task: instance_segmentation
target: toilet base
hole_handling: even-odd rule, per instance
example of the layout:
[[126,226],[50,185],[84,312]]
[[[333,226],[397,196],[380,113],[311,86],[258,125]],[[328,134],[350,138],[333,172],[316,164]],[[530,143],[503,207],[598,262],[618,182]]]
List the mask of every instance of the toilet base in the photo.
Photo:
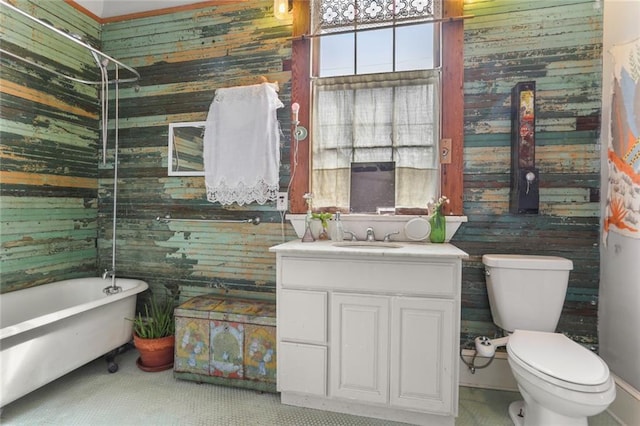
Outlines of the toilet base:
[[524,400],[515,401],[510,404],[508,409],[509,415],[511,419],[515,426],[524,426]]
[[526,418],[527,410],[525,401],[521,400],[510,403],[508,411],[510,418],[515,426],[549,426],[553,425],[558,426],[588,426],[587,418],[569,418],[539,407],[537,408],[537,412],[529,412],[529,419]]

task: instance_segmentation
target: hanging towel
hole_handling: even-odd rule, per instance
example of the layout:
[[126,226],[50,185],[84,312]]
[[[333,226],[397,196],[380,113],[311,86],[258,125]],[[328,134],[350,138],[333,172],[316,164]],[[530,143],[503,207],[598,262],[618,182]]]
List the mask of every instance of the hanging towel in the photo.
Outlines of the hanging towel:
[[263,83],[254,85],[217,89],[207,117],[204,135],[204,159],[205,181],[208,201],[227,205],[235,202],[239,205],[255,202],[262,205],[269,200],[275,200],[279,189],[280,141],[276,110],[284,106],[278,97],[278,83]]

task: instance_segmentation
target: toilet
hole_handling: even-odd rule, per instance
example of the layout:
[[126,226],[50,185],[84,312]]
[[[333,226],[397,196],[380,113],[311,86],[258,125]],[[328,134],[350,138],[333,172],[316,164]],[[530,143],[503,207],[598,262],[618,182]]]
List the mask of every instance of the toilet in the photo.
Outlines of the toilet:
[[593,352],[562,334],[555,332],[563,306],[570,272],[574,266],[571,261],[562,257],[495,254],[486,254],[482,258],[486,273],[487,288],[493,322],[508,334],[507,343],[508,362],[524,400],[513,402],[509,408],[509,415],[516,426],[588,426],[587,418],[603,411],[614,401],[616,393],[614,381],[605,362]]

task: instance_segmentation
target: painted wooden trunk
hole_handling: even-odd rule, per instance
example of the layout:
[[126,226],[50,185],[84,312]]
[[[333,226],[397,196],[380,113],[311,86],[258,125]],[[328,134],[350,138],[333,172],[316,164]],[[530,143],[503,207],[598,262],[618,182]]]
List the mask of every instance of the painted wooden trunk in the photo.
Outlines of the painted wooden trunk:
[[275,392],[277,359],[276,346],[276,313],[275,303],[257,300],[224,298],[208,295],[203,295],[191,299],[177,307],[175,311],[176,333],[174,376],[180,379],[189,380]]

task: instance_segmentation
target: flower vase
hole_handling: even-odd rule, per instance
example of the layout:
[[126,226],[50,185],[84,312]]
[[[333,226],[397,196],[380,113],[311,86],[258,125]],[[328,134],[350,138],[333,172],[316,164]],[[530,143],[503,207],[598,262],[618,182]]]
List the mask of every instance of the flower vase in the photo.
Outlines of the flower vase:
[[302,242],[314,242],[315,240],[315,238],[314,238],[309,224],[305,228],[305,232],[302,239]]
[[446,231],[446,217],[442,213],[440,208],[437,208],[429,219],[431,229],[430,234],[430,241],[433,243],[442,243],[445,241]]
[[306,217],[305,218],[305,232],[302,239],[302,242],[314,242],[315,240],[312,233],[311,228],[311,213],[309,210]]
[[322,226],[322,230],[318,236],[318,240],[328,240],[330,239],[328,230],[327,226],[323,224]]

